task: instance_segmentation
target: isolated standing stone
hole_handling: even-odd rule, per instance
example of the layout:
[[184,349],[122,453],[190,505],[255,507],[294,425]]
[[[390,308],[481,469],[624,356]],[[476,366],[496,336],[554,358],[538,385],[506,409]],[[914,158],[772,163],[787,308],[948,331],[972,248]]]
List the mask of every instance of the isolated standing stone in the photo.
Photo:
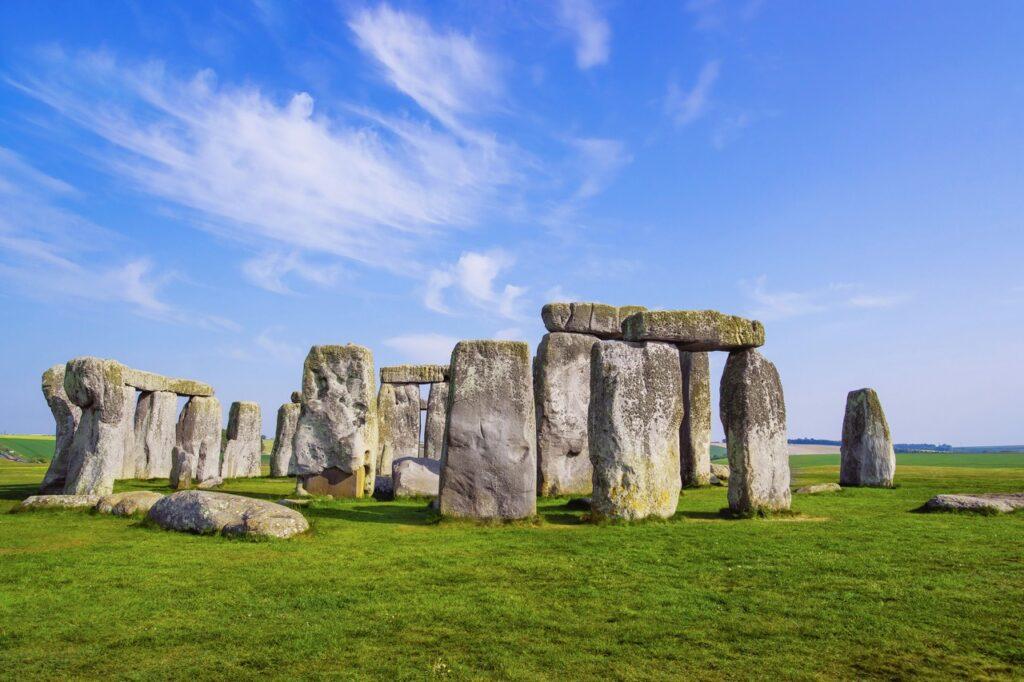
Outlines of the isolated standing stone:
[[596,336],[581,334],[555,332],[545,335],[538,346],[534,369],[537,422],[538,489],[541,496],[553,496],[582,494],[591,492],[593,468],[589,456],[587,419],[590,397],[591,365],[591,349],[598,340]]
[[278,410],[274,444],[271,455],[270,473],[271,477],[281,477],[293,475],[295,469],[293,451],[293,441],[300,410],[300,405],[294,401],[282,405]]
[[135,457],[135,467],[134,476],[141,479],[164,478],[170,475],[173,448],[175,443],[177,414],[177,394],[166,391],[142,392],[139,396],[134,415]]
[[172,486],[177,481],[181,482],[184,475],[184,465],[188,465],[188,481],[202,481],[220,476],[221,460],[221,408],[219,400],[214,397],[194,397],[189,399],[182,410],[177,423],[175,446],[172,452]]
[[419,404],[420,400],[419,386],[415,384],[395,384],[394,388],[395,400],[395,410],[394,421],[391,426],[391,437],[394,448],[394,458],[407,457],[415,457],[419,456],[420,414]]
[[447,419],[447,406],[450,387],[449,382],[439,382],[430,384],[425,420],[424,433],[424,457],[436,460],[440,460],[443,448],[445,427]]
[[557,302],[544,305],[541,314],[546,329],[550,332],[567,332],[592,335],[603,339],[614,338],[622,338],[621,322],[631,314],[647,310],[641,306],[626,306],[618,307],[600,303],[578,302],[566,303]]
[[134,389],[126,389],[121,372],[122,366],[116,361],[90,357],[79,357],[68,362],[65,369],[64,386],[69,399],[83,410],[73,439],[68,465],[64,493],[74,495],[106,495],[112,492],[113,484],[120,474],[125,453],[125,420],[127,393],[134,395]]
[[761,322],[724,314],[711,310],[642,311],[629,316],[623,322],[622,327],[624,339],[632,341],[654,340],[675,343],[684,351],[730,351],[762,346],[765,341],[765,331]]
[[730,511],[740,514],[788,510],[791,502],[790,475],[787,447],[785,402],[781,382],[776,367],[754,349],[730,353],[722,376],[720,390],[720,414],[725,432],[730,473],[729,477],[728,496]]
[[392,472],[393,498],[424,496],[437,496],[439,488],[441,461],[425,458],[398,458],[394,463]]
[[514,519],[530,517],[536,513],[536,436],[534,402],[529,349],[522,341],[459,341],[452,354],[449,416],[441,462],[439,509],[444,516],[484,519]]
[[261,456],[262,452],[261,425],[261,412],[258,403],[246,401],[236,401],[231,404],[227,429],[227,436],[220,474],[221,479],[257,477],[261,476]]
[[679,435],[683,412],[680,359],[679,351],[671,344],[601,341],[594,345],[592,351],[590,401],[588,428],[590,457],[593,467],[592,514],[595,520],[606,519],[636,520],[652,516],[668,518],[676,512],[680,488],[679,459]]
[[848,394],[842,433],[840,481],[840,486],[892,487],[896,464],[894,449],[889,427],[876,392],[869,388],[852,391]]
[[710,451],[711,435],[711,402],[709,361],[708,354],[704,352],[690,352],[682,351],[681,358],[684,415],[680,432],[680,469],[682,487],[709,485],[711,473]]
[[40,488],[40,493],[58,494],[63,492],[74,434],[81,418],[81,408],[70,401],[64,388],[65,364],[60,364],[47,369],[42,376],[42,391],[55,420],[56,433],[54,454]]
[[372,354],[369,349],[354,344],[312,347],[305,361],[303,371],[301,412],[297,423],[294,445],[298,485],[310,493],[340,496],[372,495],[378,450],[377,398]]

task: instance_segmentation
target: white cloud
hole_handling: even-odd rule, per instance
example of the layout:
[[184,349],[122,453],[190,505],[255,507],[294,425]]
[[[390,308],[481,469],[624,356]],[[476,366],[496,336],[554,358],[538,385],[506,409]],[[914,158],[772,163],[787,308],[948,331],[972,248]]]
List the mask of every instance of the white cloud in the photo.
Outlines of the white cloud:
[[575,54],[577,66],[585,70],[608,62],[610,51],[611,30],[609,24],[591,0],[560,0],[558,9],[559,19],[563,26],[572,33],[576,44]]
[[897,306],[910,300],[910,296],[905,294],[883,295],[874,295],[862,294],[850,297],[847,302],[850,306],[858,308],[868,308],[872,309],[889,308]]
[[274,293],[287,294],[293,293],[284,280],[289,275],[323,287],[332,286],[338,279],[342,271],[337,264],[328,265],[310,262],[297,252],[286,253],[274,252],[265,252],[242,263],[242,270],[246,279],[253,284]]
[[803,291],[769,291],[766,286],[767,277],[761,276],[751,282],[744,280],[740,281],[740,287],[755,305],[748,314],[763,319],[782,319],[843,309],[878,309],[895,307],[910,300],[910,296],[905,294],[878,294],[866,292],[864,285],[853,283],[833,283],[825,287]]
[[665,109],[676,125],[682,126],[691,123],[699,118],[704,114],[708,107],[711,90],[720,75],[720,63],[716,60],[705,63],[699,73],[694,87],[688,92],[681,89],[674,81],[669,83],[667,95],[665,101]]
[[494,333],[493,338],[497,340],[522,340],[523,334],[522,329],[518,327],[511,327],[498,330]]
[[435,270],[429,275],[423,303],[431,310],[451,314],[452,310],[445,300],[445,292],[455,286],[459,301],[501,317],[513,319],[520,317],[517,306],[527,288],[508,284],[498,290],[495,281],[500,273],[510,267],[515,261],[502,250],[494,250],[484,253],[464,252],[455,264],[446,268]]
[[383,340],[384,345],[394,349],[400,353],[403,360],[412,363],[430,363],[447,364],[450,360],[452,350],[459,339],[455,337],[433,333],[419,333],[393,337]]

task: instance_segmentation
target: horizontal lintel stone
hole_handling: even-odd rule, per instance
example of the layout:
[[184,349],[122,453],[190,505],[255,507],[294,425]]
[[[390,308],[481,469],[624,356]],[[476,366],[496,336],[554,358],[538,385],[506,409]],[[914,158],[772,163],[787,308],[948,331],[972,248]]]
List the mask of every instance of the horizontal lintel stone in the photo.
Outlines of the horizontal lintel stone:
[[622,337],[622,321],[632,314],[647,310],[641,306],[624,306],[618,307],[601,303],[583,302],[553,302],[543,306],[541,313],[543,322],[549,332],[567,332],[593,335],[605,339]]
[[391,383],[395,384],[406,383],[424,384],[429,383],[440,383],[448,380],[449,372],[449,365],[402,365],[381,367],[380,372],[381,383]]
[[209,384],[193,380],[168,377],[154,373],[123,366],[122,375],[124,384],[143,391],[162,391],[171,392],[181,396],[190,396],[209,397],[214,395],[214,389]]
[[644,311],[628,316],[622,323],[623,337],[628,341],[659,341],[675,343],[684,351],[731,351],[759,347],[765,343],[765,330],[761,322],[725,314],[711,310]]

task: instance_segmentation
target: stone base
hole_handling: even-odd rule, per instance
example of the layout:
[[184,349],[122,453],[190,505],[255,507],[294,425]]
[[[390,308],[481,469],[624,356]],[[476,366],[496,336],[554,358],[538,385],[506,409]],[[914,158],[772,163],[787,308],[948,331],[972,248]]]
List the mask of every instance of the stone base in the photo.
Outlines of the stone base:
[[324,470],[321,474],[300,476],[300,484],[307,494],[318,496],[325,496],[329,495],[335,498],[358,498],[363,496],[365,471],[360,467],[354,474],[334,467]]

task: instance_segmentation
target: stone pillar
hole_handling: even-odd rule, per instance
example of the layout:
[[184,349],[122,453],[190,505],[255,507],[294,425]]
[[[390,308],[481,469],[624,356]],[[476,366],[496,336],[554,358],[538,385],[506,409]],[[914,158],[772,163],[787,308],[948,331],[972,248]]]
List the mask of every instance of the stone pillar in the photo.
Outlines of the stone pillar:
[[114,482],[121,472],[125,449],[124,422],[127,389],[122,378],[122,366],[115,361],[91,357],[79,357],[68,362],[65,369],[64,386],[69,399],[83,410],[72,443],[63,494],[86,495],[106,495],[111,494]]
[[116,479],[121,480],[128,480],[138,478],[136,471],[136,462],[137,456],[134,424],[138,396],[136,388],[126,385],[124,391],[124,408],[120,424],[122,437],[124,445],[121,469]]
[[684,409],[682,399],[682,375],[679,352],[672,344],[653,342],[599,341],[592,348],[590,400],[588,422],[589,450],[593,471],[592,516],[594,520],[612,519],[635,520],[653,516],[667,518],[675,514],[680,490],[679,457],[679,434]]
[[424,457],[429,459],[440,460],[443,447],[445,426],[447,419],[447,409],[449,393],[449,382],[444,382],[430,383],[424,430]]
[[575,333],[557,332],[546,334],[538,346],[534,369],[537,421],[538,491],[543,496],[588,494],[592,488],[593,468],[589,457],[587,420],[590,397],[591,363],[591,349],[598,340],[597,336]]
[[277,417],[274,446],[271,455],[270,474],[273,478],[294,475],[295,467],[293,449],[293,441],[299,414],[301,408],[299,402],[290,402],[280,406]]
[[221,466],[221,407],[218,398],[197,396],[189,399],[182,410],[176,426],[176,438],[172,456],[171,484],[176,488],[182,479],[184,470],[188,471],[188,479],[200,482],[219,478]]
[[142,479],[148,479],[169,477],[172,463],[172,452],[175,444],[177,412],[177,395],[168,391],[142,391],[139,396],[134,415],[135,461],[134,477]]
[[395,448],[393,435],[397,420],[395,384],[382,383],[377,397],[378,421],[378,448],[376,466],[377,477],[392,477],[392,465],[395,458]]
[[258,477],[262,476],[261,465],[262,444],[261,431],[261,412],[258,403],[245,401],[235,401],[230,407],[226,442],[220,474],[221,478],[239,478]]
[[789,509],[791,500],[786,428],[786,413],[782,386],[777,369],[755,349],[731,351],[722,376],[720,391],[720,413],[726,437],[729,466],[728,498],[730,510],[738,515]]
[[420,425],[420,394],[418,384],[394,384],[395,402],[395,420],[392,425],[391,437],[394,445],[394,458],[409,457],[419,457]]
[[299,492],[347,497],[358,497],[373,493],[379,430],[377,416],[376,385],[372,351],[354,344],[312,347],[304,363],[301,408],[294,441],[294,450]]
[[453,350],[450,377],[451,386],[448,422],[441,462],[439,509],[444,516],[484,519],[515,519],[531,517],[536,513],[536,436],[534,399],[528,346],[521,341],[460,341]]
[[54,417],[56,426],[54,454],[39,490],[40,494],[63,494],[73,439],[81,417],[81,408],[71,402],[64,388],[65,364],[60,364],[47,369],[42,376],[42,391]]
[[686,487],[708,485],[710,480],[711,406],[709,357],[707,352],[688,352],[682,351],[681,357],[684,415],[680,433],[680,462],[681,486]]
[[894,449],[889,427],[876,392],[868,387],[848,393],[842,432],[840,486],[892,487],[896,465]]

